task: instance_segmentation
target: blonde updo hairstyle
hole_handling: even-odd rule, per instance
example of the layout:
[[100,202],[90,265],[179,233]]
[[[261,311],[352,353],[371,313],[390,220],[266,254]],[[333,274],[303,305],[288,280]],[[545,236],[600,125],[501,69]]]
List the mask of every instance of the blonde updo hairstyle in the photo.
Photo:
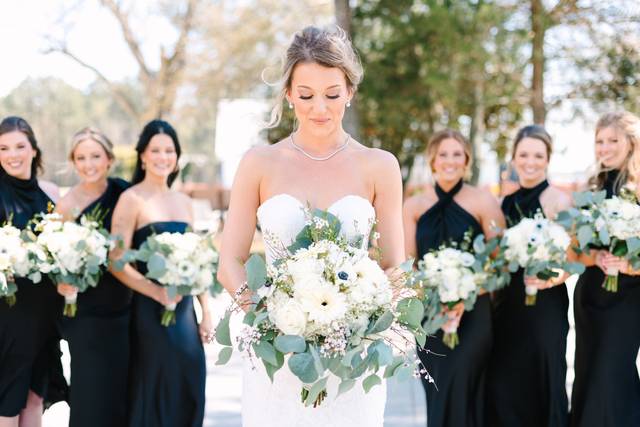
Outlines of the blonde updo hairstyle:
[[[620,169],[620,172],[614,184],[614,191],[618,192],[622,186],[627,186],[635,190],[638,188],[640,177],[640,118],[632,113],[625,111],[608,113],[600,117],[596,125],[595,138],[603,130],[607,128],[614,128],[625,138],[629,145],[629,151]],[[589,182],[595,187],[599,189],[603,188],[607,172],[610,170],[606,168],[600,163],[598,163],[596,176]]]
[[428,163],[432,173],[435,173],[433,165],[440,145],[445,139],[453,139],[457,141],[462,145],[465,155],[466,160],[465,165],[465,173],[463,178],[466,180],[470,179],[471,175],[471,170],[473,162],[473,149],[471,144],[468,139],[463,136],[458,130],[447,128],[433,134],[429,140],[426,147],[425,154]]
[[284,56],[280,80],[275,84],[279,89],[275,104],[271,112],[270,119],[267,125],[268,129],[275,127],[280,123],[283,111],[283,106],[287,93],[291,88],[293,72],[299,63],[315,63],[328,68],[338,68],[344,73],[347,86],[350,91],[355,92],[362,79],[363,71],[359,58],[346,32],[338,26],[333,26],[322,28],[311,26],[307,27],[296,33]]
[[108,158],[112,163],[115,159],[112,142],[106,137],[106,135],[99,130],[91,127],[85,127],[73,135],[72,139],[71,148],[69,154],[69,159],[73,164],[75,150],[79,144],[87,140],[91,140],[97,142],[104,150]]

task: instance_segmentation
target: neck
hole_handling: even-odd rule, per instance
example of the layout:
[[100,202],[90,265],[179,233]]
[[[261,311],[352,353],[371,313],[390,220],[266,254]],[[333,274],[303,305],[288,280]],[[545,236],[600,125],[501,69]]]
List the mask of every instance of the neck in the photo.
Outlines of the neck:
[[160,192],[169,190],[169,187],[167,183],[167,177],[163,176],[159,176],[146,173],[143,180],[140,184],[146,188],[151,189],[149,190]]
[[448,180],[436,179],[437,184],[442,190],[446,192],[450,192],[458,183],[462,178],[459,178],[455,180]]
[[293,133],[294,142],[299,147],[311,154],[320,155],[325,154],[329,151],[334,150],[344,145],[348,136],[341,126],[328,135],[322,136],[317,136],[305,131],[303,128],[299,129]]
[[544,177],[533,180],[520,179],[519,184],[521,187],[526,189],[533,188],[540,184],[544,181],[546,180],[546,176],[542,176]]

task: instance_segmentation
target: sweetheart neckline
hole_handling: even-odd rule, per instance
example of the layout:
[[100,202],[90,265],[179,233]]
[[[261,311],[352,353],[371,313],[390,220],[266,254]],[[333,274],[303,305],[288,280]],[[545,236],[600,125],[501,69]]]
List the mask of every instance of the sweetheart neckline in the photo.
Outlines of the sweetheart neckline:
[[[367,199],[359,195],[353,194],[348,194],[339,198],[333,202],[326,208],[321,210],[328,211],[334,207],[344,200],[351,198],[359,199],[365,201],[371,208],[375,210],[373,204]],[[281,197],[287,197],[295,201],[300,205],[304,207],[307,206],[301,200],[294,196],[288,193],[279,193],[268,198],[259,205],[257,212],[258,212],[268,203],[274,199]]]

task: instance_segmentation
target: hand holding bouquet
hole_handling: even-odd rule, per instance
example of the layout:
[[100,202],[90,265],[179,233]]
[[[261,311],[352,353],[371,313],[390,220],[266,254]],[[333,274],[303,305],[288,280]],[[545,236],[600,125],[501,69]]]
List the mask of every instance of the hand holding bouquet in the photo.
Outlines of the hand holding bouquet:
[[[561,213],[565,223],[575,229],[579,246],[575,249],[579,252],[584,252],[591,248],[606,248],[612,255],[626,259],[634,269],[640,269],[640,207],[637,202],[635,194],[627,190],[621,192],[621,197],[615,196],[609,199],[605,199],[606,195],[604,191],[596,193],[591,192],[577,193],[574,196],[577,208]],[[603,286],[607,291],[618,292],[618,270],[609,268]]]
[[[218,254],[213,245],[211,235],[201,236],[192,232],[180,233],[165,233],[150,235],[137,251],[131,251],[125,258],[145,262],[147,267],[146,277],[167,288],[168,296],[173,299],[178,295],[198,295],[206,291],[217,283],[216,276],[218,261]],[[168,326],[175,323],[175,314],[176,302],[166,306],[161,318],[161,325]]]
[[[64,221],[60,215],[55,213],[48,213],[35,220],[34,230],[36,234],[35,242],[44,254],[44,258],[38,261],[38,267],[41,272],[48,275],[57,284],[64,283],[74,286],[80,292],[84,292],[90,287],[96,287],[104,270],[108,264],[108,253],[114,244],[106,231],[100,227],[99,223],[88,216],[82,216],[80,224],[70,221]],[[65,297],[64,316],[75,317],[77,310],[77,293]]]
[[25,241],[21,236],[21,231],[12,225],[8,224],[0,227],[0,297],[4,297],[9,306],[13,306],[16,301],[16,295],[17,287],[15,283],[15,277],[27,277],[35,282],[39,282],[41,278],[36,261],[39,257],[43,259],[44,254],[34,245]]
[[[572,263],[567,261],[567,252],[572,239],[562,226],[544,217],[539,211],[533,218],[523,218],[519,223],[505,231],[501,244],[501,254],[508,262],[509,270],[514,274],[520,267],[525,269],[525,276],[534,276],[544,281],[560,276],[559,270],[563,270],[572,274],[579,274],[584,271],[584,265],[577,263]],[[525,305],[535,305],[538,288],[534,286],[525,286]]]
[[[247,285],[253,292],[254,307],[244,317],[246,328],[239,340],[238,348],[261,360],[270,378],[287,363],[288,369],[301,380],[301,401],[307,405],[319,406],[327,394],[326,387],[330,373],[340,378],[339,394],[351,389],[359,378],[364,378],[361,385],[366,392],[383,381],[378,374],[381,368],[385,368],[384,377],[410,377],[415,371],[415,364],[406,351],[395,344],[394,338],[408,340],[403,334],[408,331],[412,335],[420,336],[424,345],[425,334],[420,325],[423,315],[423,306],[410,289],[394,292],[394,285],[366,249],[353,245],[340,235],[340,221],[327,211],[317,210],[313,212],[307,211],[307,224],[299,234],[294,244],[283,250],[278,259],[268,267],[260,256],[254,255],[246,262]],[[233,352],[229,329],[229,311],[217,327],[216,340],[224,346],[220,354],[218,364],[226,363]]]

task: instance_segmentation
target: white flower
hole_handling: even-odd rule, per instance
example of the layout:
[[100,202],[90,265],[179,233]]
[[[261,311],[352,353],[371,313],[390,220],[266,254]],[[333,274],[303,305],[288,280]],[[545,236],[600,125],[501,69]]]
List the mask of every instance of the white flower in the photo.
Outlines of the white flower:
[[302,307],[297,301],[292,298],[287,298],[276,310],[273,314],[273,320],[277,328],[285,334],[290,335],[304,335],[307,319]]
[[340,293],[338,288],[330,284],[322,284],[318,286],[309,288],[302,294],[296,296],[296,300],[299,301],[302,307],[308,315],[309,320],[317,323],[320,325],[327,325],[342,318],[346,312],[346,302],[344,294]]

